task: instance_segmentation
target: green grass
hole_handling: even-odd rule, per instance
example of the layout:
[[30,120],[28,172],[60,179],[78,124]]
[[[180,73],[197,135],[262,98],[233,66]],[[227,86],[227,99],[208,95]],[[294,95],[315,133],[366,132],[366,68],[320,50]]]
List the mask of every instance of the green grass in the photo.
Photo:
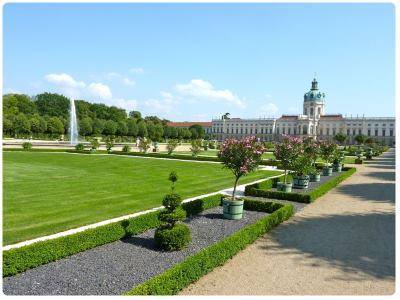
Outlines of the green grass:
[[[150,159],[131,157],[104,155],[86,155],[59,153],[3,152],[3,244],[10,244],[29,239],[62,231],[111,218],[160,206],[163,195],[169,191],[170,185],[167,179],[169,173],[173,170],[177,171],[179,179],[175,190],[185,198],[220,190],[233,185],[233,175],[219,164]],[[277,171],[259,171],[242,178],[239,183],[245,183],[277,174]]]
[[[217,157],[218,150],[209,150],[205,151],[201,151],[199,155],[200,156],[206,156],[213,157]],[[275,157],[272,152],[265,152],[262,157],[264,159],[275,159]],[[192,155],[192,152],[190,151],[176,151],[172,153],[176,155]],[[166,151],[162,151],[159,153],[167,153]]]

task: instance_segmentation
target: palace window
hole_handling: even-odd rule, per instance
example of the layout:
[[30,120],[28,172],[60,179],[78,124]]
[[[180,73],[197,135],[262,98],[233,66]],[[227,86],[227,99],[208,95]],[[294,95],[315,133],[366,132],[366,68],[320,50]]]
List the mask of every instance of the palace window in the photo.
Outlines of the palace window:
[[375,129],[375,136],[378,136],[378,131],[379,130]]
[[393,129],[390,129],[389,134],[391,136],[393,136]]
[[318,107],[318,112],[319,116],[321,113],[321,109],[322,108]]
[[369,137],[371,135],[371,131],[372,130],[368,129],[367,134]]
[[243,134],[243,128],[241,128],[240,131],[241,134]]
[[356,135],[356,131],[357,130],[353,129],[353,135]]
[[329,135],[329,128],[326,128],[326,135]]
[[248,134],[248,129],[246,127],[245,131],[245,134]]
[[350,134],[350,129],[347,129],[347,136],[351,135]]
[[258,132],[257,128],[255,128],[255,134],[259,133]]
[[303,125],[303,134],[307,134],[307,125]]
[[359,132],[359,136],[360,135],[362,134],[362,130],[360,128],[358,132]]
[[382,136],[386,136],[386,130],[384,128],[382,131]]
[[313,115],[314,113],[314,109],[312,108],[310,108],[310,115]]

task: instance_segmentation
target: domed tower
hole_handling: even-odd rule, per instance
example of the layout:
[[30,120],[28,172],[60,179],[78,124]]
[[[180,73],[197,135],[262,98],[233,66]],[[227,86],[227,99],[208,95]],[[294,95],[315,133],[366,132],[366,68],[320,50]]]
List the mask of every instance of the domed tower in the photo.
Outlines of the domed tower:
[[325,114],[325,93],[319,91],[318,87],[318,83],[316,79],[314,78],[312,82],[311,90],[304,94],[303,113],[303,114],[308,116],[308,117],[312,119],[317,120],[321,117],[320,116]]

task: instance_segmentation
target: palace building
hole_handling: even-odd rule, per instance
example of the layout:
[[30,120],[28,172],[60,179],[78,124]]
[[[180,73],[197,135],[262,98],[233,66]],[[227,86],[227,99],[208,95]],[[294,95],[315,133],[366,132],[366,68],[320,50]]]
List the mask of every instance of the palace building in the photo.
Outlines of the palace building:
[[354,138],[358,135],[364,135],[372,138],[378,142],[382,142],[388,145],[394,145],[395,141],[395,117],[345,117],[341,114],[325,114],[325,93],[319,90],[317,81],[315,77],[311,84],[311,89],[304,94],[303,109],[303,114],[299,115],[283,115],[279,118],[239,119],[241,118],[228,118],[224,116],[220,119],[212,119],[211,131],[214,138],[221,141],[227,138],[241,138],[245,136],[253,135],[258,137],[263,141],[270,141],[279,140],[282,135],[293,135],[303,137],[312,137],[316,139],[332,139],[336,134],[341,133],[347,135],[347,143],[355,143]]

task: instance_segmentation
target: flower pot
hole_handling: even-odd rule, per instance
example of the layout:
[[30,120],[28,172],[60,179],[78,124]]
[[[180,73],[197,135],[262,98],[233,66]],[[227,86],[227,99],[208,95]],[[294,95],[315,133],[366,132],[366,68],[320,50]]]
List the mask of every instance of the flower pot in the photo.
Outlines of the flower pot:
[[317,174],[310,174],[309,177],[310,177],[309,181],[312,182],[319,182],[321,178],[321,176],[318,172]]
[[330,165],[329,167],[324,167],[323,170],[323,175],[326,176],[331,176],[333,171],[333,169]]
[[223,197],[222,200],[223,212],[223,216],[225,219],[229,219],[234,220],[242,219],[243,213],[243,209],[244,201],[242,200],[232,200],[228,198]]
[[278,182],[277,185],[277,190],[283,192],[291,192],[292,190],[292,183],[286,183],[286,184],[282,182]]
[[309,177],[308,175],[304,175],[302,176],[294,176],[293,179],[293,184],[295,188],[298,188],[303,189],[308,188],[309,181]]
[[333,171],[336,172],[341,172],[342,170],[342,166],[339,162],[339,164],[334,164],[333,167]]

